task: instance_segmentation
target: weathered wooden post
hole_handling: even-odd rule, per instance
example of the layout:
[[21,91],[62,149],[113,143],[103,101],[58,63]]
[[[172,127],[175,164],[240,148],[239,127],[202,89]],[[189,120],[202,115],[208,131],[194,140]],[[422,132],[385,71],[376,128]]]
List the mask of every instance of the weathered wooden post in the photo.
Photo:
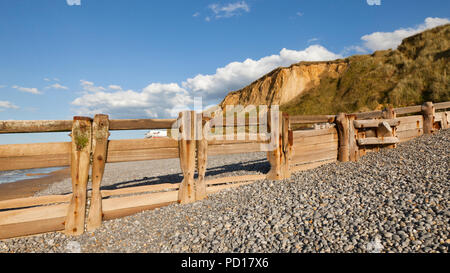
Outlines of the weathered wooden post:
[[[392,127],[388,124],[383,123],[377,130],[377,137],[395,137],[397,136],[396,131],[396,126]],[[382,110],[382,118],[385,119],[395,119],[396,117],[396,113],[393,107],[389,107]],[[387,148],[396,148],[398,144],[391,144],[393,145],[388,145]]]
[[435,109],[432,102],[426,102],[422,105],[423,125],[423,130],[424,134],[432,134],[434,130],[433,129],[435,113]]
[[338,156],[338,160],[341,162],[347,162],[350,160],[349,143],[349,120],[346,114],[344,113],[339,113],[336,119],[336,122],[339,140]]
[[106,162],[107,148],[109,133],[109,119],[107,115],[99,115],[94,116],[92,139],[92,193],[87,226],[87,231],[92,231],[101,226],[103,213],[102,212],[102,198],[100,190],[100,187],[104,172]]
[[180,113],[179,117],[180,123],[179,132],[180,132],[178,144],[179,148],[180,164],[184,177],[180,185],[178,193],[178,202],[183,204],[188,203],[195,202],[196,199],[194,185],[195,182],[194,177],[195,169],[196,151],[195,128],[194,123],[195,115],[195,111],[186,111]]
[[282,167],[283,179],[287,179],[290,178],[291,174],[290,168],[290,164],[292,157],[292,153],[293,137],[292,132],[290,126],[290,119],[288,114],[286,113],[282,113],[282,149],[282,156],[283,154],[282,163]]
[[205,174],[206,174],[207,158],[208,143],[207,138],[207,131],[205,128],[207,121],[203,119],[203,113],[198,113],[197,116],[196,137],[197,153],[197,166],[198,178],[195,182],[195,197],[196,201],[201,200],[207,197],[206,189]]
[[335,121],[336,122],[339,140],[338,156],[338,160],[342,162],[354,161],[358,161],[359,157],[359,149],[357,141],[357,135],[358,133],[354,125],[354,122],[357,116],[353,115],[348,115],[344,113],[340,113],[337,117]]
[[358,134],[357,130],[354,125],[354,121],[357,117],[354,115],[347,115],[347,117],[349,124],[349,135],[348,133],[349,139],[349,160],[355,162],[359,160],[359,149],[357,141],[357,134]]
[[268,112],[268,127],[271,139],[271,144],[269,144],[268,158],[271,168],[267,175],[267,179],[274,180],[282,180],[290,177],[290,170],[289,166],[292,154],[292,135],[290,138],[290,122],[289,117],[287,114],[270,109]]
[[87,117],[74,117],[71,136],[72,138],[71,163],[71,173],[73,194],[69,206],[65,222],[65,233],[71,235],[79,235],[84,232],[87,186],[90,163],[90,157],[92,137],[92,119]]

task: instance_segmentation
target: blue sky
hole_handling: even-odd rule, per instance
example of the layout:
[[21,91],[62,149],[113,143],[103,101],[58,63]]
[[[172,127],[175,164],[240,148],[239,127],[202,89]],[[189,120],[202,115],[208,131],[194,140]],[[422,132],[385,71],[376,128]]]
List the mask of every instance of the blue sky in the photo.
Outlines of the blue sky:
[[[278,66],[285,66],[304,60],[326,60],[371,52],[378,49],[395,48],[403,38],[425,29],[450,22],[450,1],[362,0],[275,1],[253,0],[210,1],[86,0],[0,0],[0,120],[70,119],[75,115],[93,115],[100,112],[108,114],[113,118],[172,118],[178,111],[191,107],[194,97],[202,97],[204,106],[218,103],[230,91],[241,88]],[[0,135],[0,144],[36,141],[66,140],[68,134],[33,135]]]

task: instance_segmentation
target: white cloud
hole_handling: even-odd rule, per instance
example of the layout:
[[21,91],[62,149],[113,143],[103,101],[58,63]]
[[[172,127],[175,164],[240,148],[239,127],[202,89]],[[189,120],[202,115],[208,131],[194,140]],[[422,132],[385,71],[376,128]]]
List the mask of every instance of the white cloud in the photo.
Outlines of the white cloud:
[[216,19],[223,18],[227,18],[239,15],[243,12],[250,12],[250,8],[248,4],[244,1],[232,3],[226,4],[220,5],[222,4],[213,4],[209,5],[209,9],[213,12],[214,16]]
[[48,82],[52,81],[48,78],[44,78],[43,80]]
[[305,14],[301,12],[297,12],[296,15],[300,17],[304,15]]
[[36,88],[32,88],[22,87],[15,85],[11,87],[20,91],[34,94],[43,94]]
[[81,84],[86,92],[80,97],[74,100],[72,104],[77,107],[77,115],[93,115],[97,113],[109,114],[114,117],[128,118],[139,117],[161,118],[174,117],[182,110],[193,109],[193,103],[194,97],[201,97],[203,105],[217,104],[225,97],[228,92],[244,87],[277,67],[290,65],[302,61],[320,61],[337,59],[342,57],[317,44],[309,47],[302,51],[282,49],[279,54],[265,57],[258,60],[248,59],[242,62],[233,62],[223,67],[217,69],[215,74],[205,75],[200,74],[183,82],[181,86],[176,83],[165,84],[155,83],[149,85],[140,91],[129,90],[125,91],[118,85],[109,85],[108,89],[114,92],[105,92],[106,88],[97,86],[92,82],[82,80]]
[[84,91],[91,92],[99,92],[104,91],[107,89],[101,86],[95,86],[93,82],[88,81],[84,80],[80,80],[80,83]]
[[403,28],[396,30],[392,32],[376,32],[371,34],[365,35],[361,38],[364,42],[364,46],[369,49],[373,51],[378,50],[395,49],[399,45],[400,45],[403,39],[428,29],[436,27],[440,25],[446,24],[450,23],[450,21],[446,18],[437,18],[427,17],[424,23],[412,28]]
[[200,14],[200,12],[196,12],[191,16],[196,17],[198,17]]
[[0,89],[3,88],[7,87],[5,86],[7,85],[0,85]]
[[54,83],[56,84],[53,84],[49,86],[46,87],[46,89],[57,89],[68,90],[68,87],[62,85],[58,83]]
[[376,5],[378,6],[381,5],[381,0],[367,0],[367,4],[371,6]]
[[19,109],[19,107],[15,105],[8,101],[0,101],[0,111],[3,111],[7,109]]
[[308,40],[307,43],[311,43],[319,41],[319,39],[317,38],[312,38]]
[[107,113],[114,117],[143,117],[158,118],[172,116],[176,116],[178,112],[191,108],[190,106],[194,100],[190,97],[188,92],[175,83],[165,84],[157,83],[153,83],[138,92],[132,90],[111,92],[103,92],[87,93],[73,101],[72,104],[78,107],[77,113],[81,115],[93,115],[97,113]]
[[274,69],[281,66],[287,66],[302,61],[318,61],[331,60],[340,58],[342,57],[329,51],[325,48],[319,45],[313,45],[301,51],[282,49],[278,55],[272,55],[256,60],[248,59],[243,62],[233,62],[223,67],[217,69],[215,74],[209,75],[204,75],[200,74],[183,82],[182,86],[187,89],[191,90],[196,95],[201,95],[207,100],[215,99],[221,100],[228,92],[242,88]]
[[109,85],[108,88],[112,90],[114,90],[121,91],[122,89],[122,87],[118,85]]
[[346,46],[341,54],[345,56],[347,56],[351,54],[366,54],[370,52],[365,48],[366,47],[355,45],[351,46]]
[[67,4],[70,6],[76,5],[79,6],[81,5],[81,0],[66,0]]

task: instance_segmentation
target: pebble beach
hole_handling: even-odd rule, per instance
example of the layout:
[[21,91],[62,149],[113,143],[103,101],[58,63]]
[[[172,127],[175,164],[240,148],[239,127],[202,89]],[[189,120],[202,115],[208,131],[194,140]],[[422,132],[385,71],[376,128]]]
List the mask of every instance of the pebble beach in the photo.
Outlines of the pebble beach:
[[[263,253],[296,252],[358,252],[362,253],[405,252],[448,253],[450,242],[450,209],[450,174],[449,170],[450,130],[444,130],[432,136],[423,136],[401,144],[395,149],[384,149],[379,152],[367,154],[357,162],[327,164],[314,169],[293,174],[290,179],[279,181],[261,180],[251,184],[213,194],[205,200],[186,205],[175,204],[122,218],[103,222],[99,229],[76,237],[57,232],[0,241],[0,252],[204,252],[208,253],[225,252]],[[167,159],[157,161],[108,164],[102,186],[107,189],[156,183],[180,183],[181,178],[178,160]],[[208,178],[224,176],[266,173],[269,169],[264,152],[212,157],[208,159]],[[66,179],[48,187],[36,195],[59,194],[70,192],[70,180]]]

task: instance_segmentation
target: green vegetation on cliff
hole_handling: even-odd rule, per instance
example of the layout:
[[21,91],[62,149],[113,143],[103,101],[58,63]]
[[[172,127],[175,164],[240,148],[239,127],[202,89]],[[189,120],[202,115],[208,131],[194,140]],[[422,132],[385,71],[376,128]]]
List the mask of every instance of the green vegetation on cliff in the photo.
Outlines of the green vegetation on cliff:
[[440,102],[445,101],[450,101],[450,78],[447,74],[450,70],[450,23],[421,33],[405,39],[397,50],[378,51],[370,55],[358,55],[350,57],[344,60],[349,65],[339,78],[330,77],[326,74],[320,75],[320,84],[303,93],[287,104],[282,105],[281,109],[293,115],[304,114],[335,114],[339,112],[355,112],[375,110],[388,106],[398,107],[421,104],[426,101]]

